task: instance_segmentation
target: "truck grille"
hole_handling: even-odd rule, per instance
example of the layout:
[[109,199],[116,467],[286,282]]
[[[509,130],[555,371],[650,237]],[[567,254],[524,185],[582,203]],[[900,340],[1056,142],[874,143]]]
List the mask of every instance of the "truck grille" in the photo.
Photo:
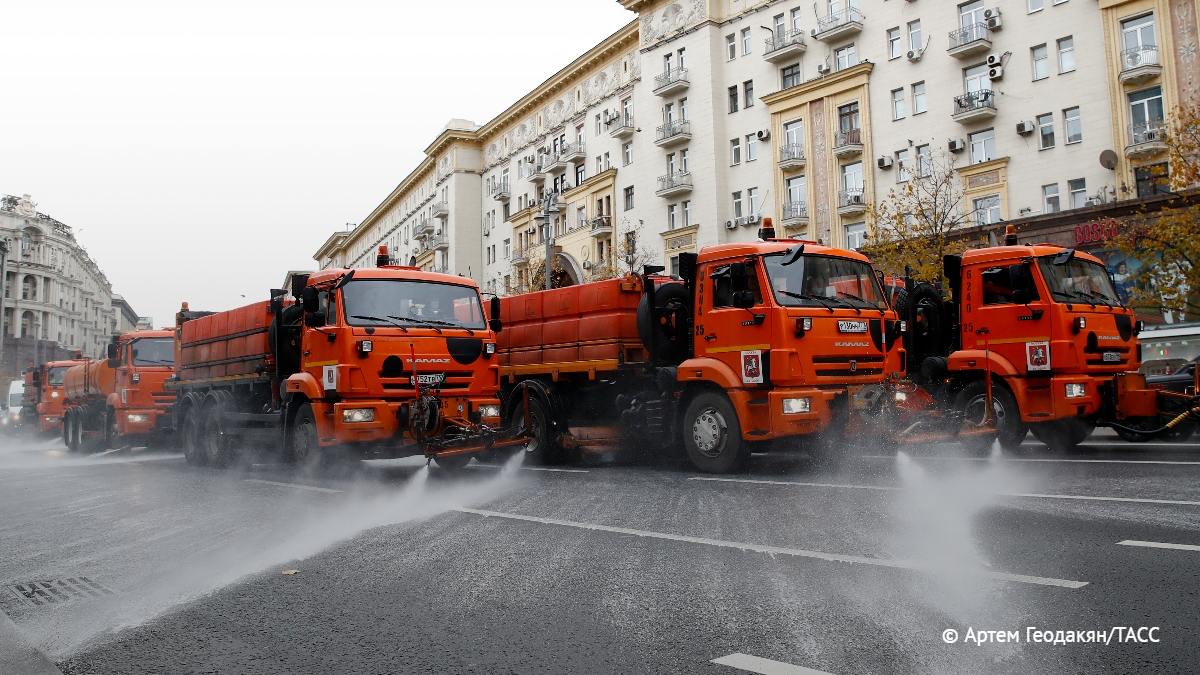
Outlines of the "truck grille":
[[855,377],[876,376],[883,373],[883,355],[837,355],[833,356],[817,356],[811,357],[816,368],[816,375],[826,377]]
[[[445,377],[440,386],[436,387],[440,392],[466,392],[470,389],[473,379],[473,373],[469,371],[444,371]],[[383,390],[390,393],[399,393],[404,394],[411,393],[415,395],[415,390],[408,375],[402,377],[390,378],[381,377],[380,380]],[[433,373],[438,371],[428,371]]]

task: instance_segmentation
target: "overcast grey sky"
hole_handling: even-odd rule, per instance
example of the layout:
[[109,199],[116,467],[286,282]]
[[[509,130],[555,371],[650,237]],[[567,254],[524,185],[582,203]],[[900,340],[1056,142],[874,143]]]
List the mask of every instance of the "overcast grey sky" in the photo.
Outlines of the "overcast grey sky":
[[167,326],[183,299],[196,309],[224,309],[263,298],[292,269],[311,269],[311,255],[333,230],[364,218],[422,158],[422,151],[452,116],[483,123],[587,49],[635,17],[613,0],[495,0],[284,2],[208,0],[204,2],[19,0],[5,4],[0,30],[0,194],[31,194],[41,211],[71,226],[115,287],[139,313]]

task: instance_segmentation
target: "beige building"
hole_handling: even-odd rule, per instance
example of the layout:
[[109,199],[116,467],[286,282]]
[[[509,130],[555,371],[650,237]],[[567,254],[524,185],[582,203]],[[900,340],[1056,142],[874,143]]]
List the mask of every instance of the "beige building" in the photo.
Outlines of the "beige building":
[[1195,0],[973,0],[961,3],[873,0],[621,0],[632,21],[529,92],[514,92],[514,104],[483,125],[453,120],[426,149],[426,159],[358,225],[332,235],[315,255],[320,265],[373,265],[378,244],[388,244],[397,261],[472,276],[496,292],[534,286],[548,233],[556,267],[571,281],[585,280],[624,265],[625,255],[673,266],[679,253],[713,243],[753,239],[762,216],[771,216],[791,234],[849,247],[861,246],[869,230],[867,207],[934,161],[952,167],[964,185],[964,207],[982,224],[1136,198],[1157,188],[1147,167],[1166,161],[1159,131],[1167,110],[1200,97]]

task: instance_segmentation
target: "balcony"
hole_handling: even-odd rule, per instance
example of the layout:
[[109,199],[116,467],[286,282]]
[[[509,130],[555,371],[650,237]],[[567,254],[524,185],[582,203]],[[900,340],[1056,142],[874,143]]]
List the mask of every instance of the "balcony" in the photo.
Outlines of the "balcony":
[[803,168],[806,163],[804,148],[803,144],[796,143],[782,145],[779,150],[779,168],[785,171],[797,170]]
[[416,237],[420,238],[434,233],[435,229],[431,220],[427,218],[420,220],[416,226],[413,233]]
[[661,74],[654,77],[654,86],[653,93],[660,96],[667,96],[687,89],[690,85],[688,78],[688,73],[686,68],[678,68],[666,71]]
[[774,33],[770,38],[766,38],[763,57],[767,61],[773,63],[791,59],[804,53],[806,49],[803,32],[799,30],[792,30]]
[[521,266],[527,264],[529,261],[531,248],[524,250],[515,250],[512,255],[511,261],[514,266]]
[[815,39],[831,43],[856,35],[862,30],[863,26],[862,22],[863,16],[857,8],[851,7],[832,12],[826,16],[818,18],[817,27],[812,34]]
[[785,227],[806,225],[808,222],[808,216],[806,203],[801,200],[796,202],[790,202],[784,205],[781,218],[781,222]]
[[553,174],[565,170],[567,163],[564,157],[563,150],[559,150],[559,151],[545,159],[544,170],[546,173]]
[[636,129],[632,115],[624,115],[609,123],[607,127],[610,135],[610,137],[624,140],[632,136]]
[[445,234],[439,234],[429,238],[426,242],[426,248],[430,250],[449,249],[449,244],[448,239]]
[[688,141],[692,138],[691,131],[690,122],[683,120],[670,122],[657,128],[655,144],[661,147],[671,147]]
[[525,177],[531,182],[537,184],[544,183],[548,172],[546,166],[548,158],[541,158],[535,166],[530,166],[525,170],[527,174]]
[[1159,58],[1157,46],[1151,45],[1144,45],[1140,47],[1124,50],[1121,54],[1121,69],[1119,77],[1122,84],[1137,84],[1149,81],[1161,76],[1162,68]]
[[834,155],[840,159],[855,157],[862,154],[863,148],[860,128],[838,132],[836,136],[833,151]]
[[689,192],[693,189],[692,178],[690,172],[682,171],[677,171],[658,178],[658,188],[655,194],[661,197],[668,197]]
[[448,204],[445,200],[434,204],[431,209],[431,214],[434,218],[443,219],[448,218]]
[[569,144],[563,149],[561,154],[565,161],[572,162],[580,162],[585,160],[585,146],[582,140]]
[[990,51],[992,47],[989,31],[986,24],[981,22],[963,27],[949,32],[948,37],[948,54],[960,59],[967,58],[983,52]]
[[994,94],[991,90],[986,89],[969,92],[953,99],[952,119],[965,125],[994,118],[997,113]]
[[509,181],[506,179],[501,181],[497,181],[493,186],[492,191],[492,196],[495,200],[507,203],[510,199],[510,192]]
[[1167,131],[1165,122],[1161,121],[1150,121],[1152,122],[1130,125],[1130,141],[1125,150],[1125,156],[1130,159],[1142,159],[1167,152]]
[[838,211],[839,215],[849,216],[863,214],[866,210],[866,202],[864,193],[862,188],[854,189],[840,191],[838,197]]
[[612,225],[610,216],[598,216],[590,220],[590,231],[592,236],[599,237],[604,237],[612,234]]

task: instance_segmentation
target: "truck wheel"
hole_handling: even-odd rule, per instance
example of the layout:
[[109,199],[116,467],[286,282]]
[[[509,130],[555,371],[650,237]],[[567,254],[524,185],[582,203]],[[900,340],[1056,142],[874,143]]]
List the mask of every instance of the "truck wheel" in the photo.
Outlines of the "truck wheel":
[[1094,429],[1094,426],[1081,420],[1073,418],[1059,420],[1032,425],[1031,429],[1034,436],[1052,451],[1065,453],[1073,450],[1089,436]]
[[116,414],[112,407],[106,410],[104,421],[104,444],[103,449],[114,449],[118,447],[119,437]]
[[[992,389],[993,413],[996,419],[997,432],[995,436],[988,434],[964,436],[960,437],[960,445],[973,454],[985,455],[990,451],[993,440],[998,440],[1002,447],[1009,450],[1018,448],[1028,432],[1028,428],[1021,420],[1016,401],[1008,389],[994,381]],[[962,429],[981,426],[985,418],[986,395],[986,383],[980,379],[969,383],[960,391],[955,400],[955,409],[961,411],[963,420]]]
[[[541,396],[529,393],[529,407],[530,429],[526,430],[524,420],[524,395],[513,396],[506,419],[510,425],[515,425],[520,431],[529,433],[529,439],[524,446],[525,462],[532,465],[542,465],[556,462],[560,457],[551,444],[550,413],[547,405]],[[520,445],[506,452],[505,457],[511,457],[522,450]]]
[[68,450],[73,452],[77,450],[77,445],[74,439],[74,432],[75,416],[73,411],[67,411],[63,419],[63,440]]
[[321,453],[318,436],[318,432],[311,404],[305,403],[298,407],[294,415],[290,432],[290,447],[288,453],[288,460],[297,464],[306,465],[314,464],[319,460]]
[[200,424],[201,411],[199,405],[193,405],[184,411],[178,434],[178,439],[183,451],[187,463],[196,466],[203,466],[206,462],[206,457],[203,451],[199,437],[201,429]]
[[223,416],[227,408],[224,397],[210,395],[203,409],[200,424],[199,444],[201,452],[204,456],[206,464],[217,467],[226,467],[231,463],[234,457],[234,453],[231,447],[230,438],[226,431]]
[[685,412],[682,429],[684,444],[689,460],[698,470],[708,473],[727,473],[739,470],[750,456],[748,447],[741,437],[740,424],[733,406],[723,394],[712,392],[702,392],[692,399]]

